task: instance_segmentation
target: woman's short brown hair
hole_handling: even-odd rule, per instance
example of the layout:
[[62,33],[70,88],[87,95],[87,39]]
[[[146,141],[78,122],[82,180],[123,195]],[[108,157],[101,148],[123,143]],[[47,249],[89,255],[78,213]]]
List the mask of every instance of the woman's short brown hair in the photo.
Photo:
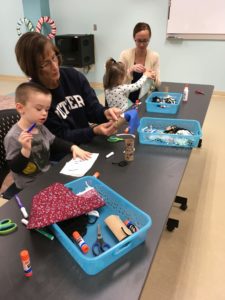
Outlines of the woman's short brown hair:
[[145,30],[149,31],[149,37],[151,37],[151,29],[149,25],[149,24],[142,22],[140,22],[136,24],[133,30],[133,38],[135,38],[135,35],[139,32]]
[[52,48],[56,55],[59,55],[59,64],[61,64],[61,61],[60,52],[56,46],[45,36],[40,33],[36,32],[27,32],[20,37],[15,47],[15,52],[17,60],[18,63],[21,69],[27,76],[32,78],[35,81],[39,81],[39,70],[40,58],[42,58],[43,57],[45,48],[48,43],[51,44]]

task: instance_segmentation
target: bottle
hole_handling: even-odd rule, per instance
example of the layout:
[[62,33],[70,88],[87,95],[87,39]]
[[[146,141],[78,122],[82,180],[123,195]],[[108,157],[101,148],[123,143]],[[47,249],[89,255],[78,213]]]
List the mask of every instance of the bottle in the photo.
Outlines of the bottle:
[[30,258],[28,250],[23,250],[20,252],[20,256],[24,271],[24,275],[27,277],[31,277],[32,275],[32,270],[30,260]]
[[79,233],[78,231],[74,231],[72,235],[74,239],[80,248],[82,252],[86,254],[89,250],[89,246],[87,244],[83,239]]
[[131,232],[134,233],[138,231],[138,229],[131,221],[127,220],[125,220],[124,223],[128,228],[128,230],[129,228]]
[[188,97],[189,91],[188,84],[185,84],[184,90],[183,93],[183,101],[186,102],[188,101]]

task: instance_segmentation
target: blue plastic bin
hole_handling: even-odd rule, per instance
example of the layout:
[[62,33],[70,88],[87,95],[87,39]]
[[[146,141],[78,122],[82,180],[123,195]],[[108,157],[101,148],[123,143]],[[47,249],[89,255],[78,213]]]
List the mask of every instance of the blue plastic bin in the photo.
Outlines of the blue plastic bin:
[[[71,238],[66,235],[60,227],[56,224],[51,225],[51,229],[56,237],[60,242],[64,246],[74,259],[87,274],[94,275],[101,271],[137,246],[145,241],[149,229],[152,223],[150,216],[131,203],[99,180],[92,176],[86,176],[65,184],[65,186],[73,190],[74,193],[78,193],[85,190],[87,186],[86,183],[90,186],[94,187],[102,197],[106,203],[106,205],[98,210],[101,216],[95,224],[88,224],[87,233],[83,238],[90,248],[89,252],[87,254],[83,254],[78,246],[73,242]],[[116,238],[104,222],[104,219],[111,214],[119,215],[122,221],[128,219],[137,226],[139,230],[120,242]],[[100,224],[103,238],[106,242],[110,244],[111,248],[105,252],[96,257],[92,253],[91,248],[97,237],[97,224]]]
[[[189,148],[198,147],[199,141],[202,136],[202,132],[201,127],[199,122],[195,120],[182,119],[178,119],[158,118],[145,117],[141,118],[139,128],[138,126],[139,142],[142,144],[154,145],[159,146],[180,147]],[[172,125],[176,125],[177,127],[184,128],[190,131],[193,135],[186,135],[174,134],[162,133],[166,128]]]
[[[159,92],[154,92],[145,100],[146,104],[146,108],[147,112],[157,113],[168,114],[176,114],[180,105],[182,98],[183,94],[181,93],[160,92]],[[161,99],[167,96],[172,96],[170,97],[174,98],[175,102],[174,104],[170,103],[160,103],[152,102],[154,97],[158,97]]]

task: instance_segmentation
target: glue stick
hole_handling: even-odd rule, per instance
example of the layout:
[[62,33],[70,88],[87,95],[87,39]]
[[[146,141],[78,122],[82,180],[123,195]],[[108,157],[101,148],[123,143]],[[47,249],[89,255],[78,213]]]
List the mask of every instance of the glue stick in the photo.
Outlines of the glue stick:
[[100,173],[98,171],[94,173],[93,176],[97,178],[100,177]]
[[183,101],[186,102],[188,101],[188,97],[189,91],[188,84],[185,84],[184,90],[183,93]]
[[32,275],[32,270],[30,260],[30,258],[28,250],[23,250],[20,252],[20,256],[24,271],[24,275],[27,277],[31,277]]
[[124,223],[130,230],[132,233],[139,231],[138,230],[138,228],[129,220],[125,220]]
[[80,248],[82,252],[86,254],[89,250],[89,246],[87,244],[83,239],[79,233],[78,231],[74,231],[72,235],[74,239]]

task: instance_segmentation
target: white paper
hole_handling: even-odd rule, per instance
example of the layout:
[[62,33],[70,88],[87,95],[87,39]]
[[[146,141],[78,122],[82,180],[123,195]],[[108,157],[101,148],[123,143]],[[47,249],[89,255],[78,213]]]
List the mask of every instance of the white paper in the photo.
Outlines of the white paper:
[[60,173],[76,177],[81,177],[85,175],[88,170],[92,167],[96,160],[99,154],[100,153],[92,153],[90,158],[86,160],[81,160],[80,158],[72,159],[68,162],[65,165],[60,172]]

